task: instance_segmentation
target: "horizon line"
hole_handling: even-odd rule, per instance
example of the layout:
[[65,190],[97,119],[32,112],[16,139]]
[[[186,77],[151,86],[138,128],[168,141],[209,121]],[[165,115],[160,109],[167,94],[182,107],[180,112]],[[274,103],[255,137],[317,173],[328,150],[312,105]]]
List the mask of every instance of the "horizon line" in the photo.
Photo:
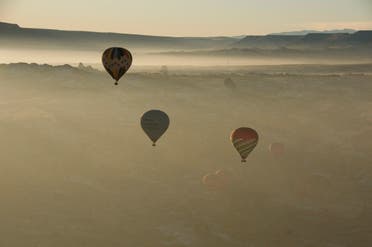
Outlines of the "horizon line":
[[[314,29],[292,30],[284,31],[268,33],[264,34],[251,34],[229,35],[219,35],[213,36],[215,35],[207,36],[183,36],[161,35],[150,34],[130,33],[122,32],[124,33],[117,32],[107,31],[98,31],[67,29],[52,28],[36,27],[30,27],[22,26],[17,23],[14,23],[0,20],[0,23],[12,25],[15,25],[22,29],[36,29],[47,30],[71,32],[78,32],[95,33],[108,34],[129,35],[148,36],[153,37],[157,37],[180,38],[231,38],[253,36],[281,35],[282,34],[286,36],[291,36],[287,33],[306,32],[310,33],[313,32],[319,32],[323,33],[330,32],[342,33],[342,31],[349,31],[353,31],[353,33],[360,31],[372,31],[372,29],[355,29],[346,27],[341,29],[335,28],[337,29]],[[346,32],[344,33],[350,33]],[[302,34],[297,34],[300,35]]]

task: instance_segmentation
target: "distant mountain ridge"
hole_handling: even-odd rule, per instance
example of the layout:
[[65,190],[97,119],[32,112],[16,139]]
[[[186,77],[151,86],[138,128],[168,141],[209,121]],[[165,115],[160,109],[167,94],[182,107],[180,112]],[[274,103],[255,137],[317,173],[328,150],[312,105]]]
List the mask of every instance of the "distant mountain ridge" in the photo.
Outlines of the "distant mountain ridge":
[[94,32],[82,31],[69,31],[46,29],[22,28],[16,24],[4,23],[0,22],[0,45],[7,47],[36,48],[42,49],[47,47],[55,49],[64,49],[68,48],[82,50],[91,50],[102,49],[111,46],[124,45],[129,48],[145,48],[150,47],[154,49],[193,49],[216,48],[221,47],[235,42],[239,39],[232,37],[180,37],[158,36],[130,34]]
[[330,48],[340,48],[344,47],[349,48],[355,46],[372,46],[372,31],[367,30],[365,31],[359,31],[352,33],[311,33],[304,35],[278,35],[256,36],[248,36],[232,45],[232,47],[241,48],[254,48],[267,49],[290,48],[295,48],[297,49],[302,48],[315,49],[323,48],[321,49]]
[[315,30],[308,30],[294,31],[286,32],[272,33],[268,35],[296,35],[294,36],[301,35],[306,35],[312,33],[351,33],[349,34],[357,32],[357,30],[351,29],[337,29],[335,30],[327,30],[323,31]]
[[20,28],[19,25],[15,24],[0,22],[0,30],[4,31],[9,30],[18,30]]
[[132,34],[108,33],[80,31],[69,31],[46,29],[23,28],[16,24],[6,23],[0,22],[0,46],[4,48],[17,49],[46,49],[77,50],[81,51],[88,50],[93,51],[102,50],[111,46],[124,46],[130,49],[148,51],[182,51],[205,50],[212,50],[236,48],[247,49],[280,49],[284,48],[293,49],[319,49],[361,47],[372,47],[372,31],[367,30],[363,31],[357,31],[349,29],[325,31],[323,32],[315,31],[315,33],[299,34],[306,31],[300,31],[257,36],[216,37],[181,37],[159,36]]

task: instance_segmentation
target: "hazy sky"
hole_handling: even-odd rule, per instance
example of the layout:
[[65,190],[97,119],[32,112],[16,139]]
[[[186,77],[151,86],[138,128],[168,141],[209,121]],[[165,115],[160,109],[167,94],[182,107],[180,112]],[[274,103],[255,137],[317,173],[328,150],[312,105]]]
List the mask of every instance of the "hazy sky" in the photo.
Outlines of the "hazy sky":
[[372,0],[181,0],[103,0],[99,1],[89,0],[0,0],[0,20],[19,24],[24,27],[37,27],[59,29],[149,34],[160,35],[185,36],[233,35],[250,34],[264,34],[283,31],[309,29],[337,29],[341,28],[372,29]]

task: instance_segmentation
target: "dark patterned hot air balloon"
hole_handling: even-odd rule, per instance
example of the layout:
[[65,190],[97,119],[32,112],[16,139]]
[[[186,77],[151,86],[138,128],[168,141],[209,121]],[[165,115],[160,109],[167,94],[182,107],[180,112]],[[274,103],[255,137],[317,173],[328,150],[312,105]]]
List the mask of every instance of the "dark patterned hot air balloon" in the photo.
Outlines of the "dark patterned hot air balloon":
[[246,159],[256,146],[258,142],[259,136],[258,138],[258,133],[253,129],[245,127],[243,127],[237,129],[231,133],[230,140],[232,141],[233,145],[236,149],[240,155],[242,159],[242,162],[246,162]]
[[144,131],[153,143],[153,146],[156,146],[156,141],[165,133],[169,126],[170,121],[168,115],[162,111],[158,110],[150,110],[143,115],[141,119],[141,126]]
[[102,56],[102,61],[103,65],[106,70],[112,77],[115,81],[115,85],[118,85],[118,82],[121,77],[128,71],[132,64],[132,57],[131,53],[127,50],[123,48],[117,47],[113,47],[105,50]]

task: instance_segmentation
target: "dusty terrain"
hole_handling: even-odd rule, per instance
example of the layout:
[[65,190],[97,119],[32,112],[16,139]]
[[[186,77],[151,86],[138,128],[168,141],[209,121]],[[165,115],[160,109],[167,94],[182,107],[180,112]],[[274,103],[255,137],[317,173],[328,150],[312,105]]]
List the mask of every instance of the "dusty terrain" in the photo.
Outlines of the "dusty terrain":
[[[372,65],[318,66],[314,65],[222,67],[169,67],[169,76],[158,73],[157,68],[136,68],[121,80],[121,84],[115,87],[107,74],[97,71],[84,71],[68,66],[54,67],[22,64],[0,65],[0,219],[0,246],[70,247],[135,246],[258,246],[367,247],[372,245]],[[154,149],[140,127],[139,120],[142,114],[151,109],[160,109],[168,113],[171,120],[170,128]],[[229,140],[231,130],[242,126],[253,127],[260,135],[259,144],[249,157],[246,165],[242,165]],[[223,168],[229,175],[229,183],[219,190],[210,190],[201,183],[203,175]],[[275,158],[267,149],[272,142],[282,142],[286,147],[283,155]],[[236,85],[236,89],[226,88],[223,81],[230,76]]]

